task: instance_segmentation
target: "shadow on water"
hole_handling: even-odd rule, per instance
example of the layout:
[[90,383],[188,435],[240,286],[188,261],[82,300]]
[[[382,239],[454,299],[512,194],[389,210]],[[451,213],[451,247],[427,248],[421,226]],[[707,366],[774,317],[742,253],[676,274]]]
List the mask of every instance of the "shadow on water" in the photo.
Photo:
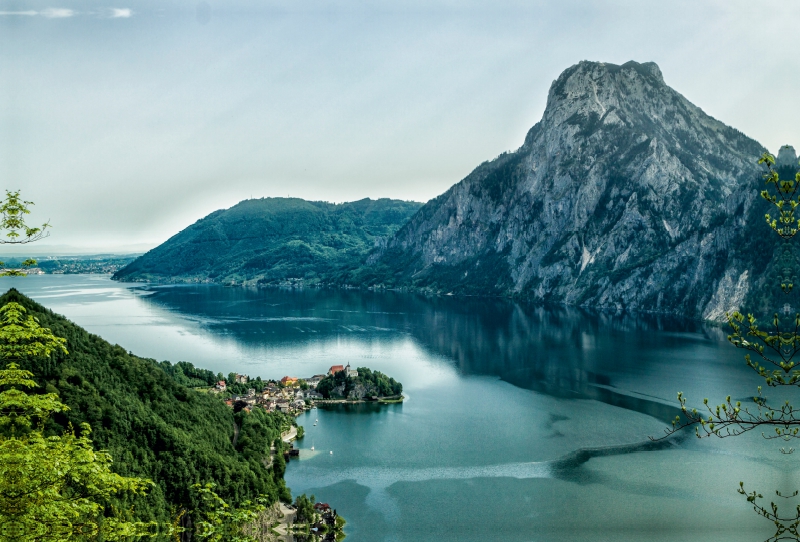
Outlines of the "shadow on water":
[[548,462],[553,477],[568,481],[587,483],[585,475],[579,473],[579,468],[589,460],[594,458],[616,456],[636,453],[669,449],[677,447],[691,436],[689,432],[683,431],[670,438],[653,441],[649,440],[630,444],[611,446],[582,448],[571,452],[558,459]]

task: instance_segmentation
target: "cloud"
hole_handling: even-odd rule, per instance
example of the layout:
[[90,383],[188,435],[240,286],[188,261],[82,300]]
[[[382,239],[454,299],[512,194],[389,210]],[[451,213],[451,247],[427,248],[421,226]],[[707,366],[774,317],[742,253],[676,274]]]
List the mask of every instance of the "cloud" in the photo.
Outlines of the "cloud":
[[75,11],[65,8],[49,8],[40,12],[41,15],[48,18],[66,18],[71,17],[75,15]]
[[[0,16],[41,16],[52,19],[63,18],[69,18],[80,14],[72,9],[64,8],[48,8],[41,11],[31,10],[9,11],[4,11],[0,10]],[[99,17],[116,18],[130,18],[134,13],[131,8],[110,8],[96,12],[85,12],[84,15],[94,15]]]

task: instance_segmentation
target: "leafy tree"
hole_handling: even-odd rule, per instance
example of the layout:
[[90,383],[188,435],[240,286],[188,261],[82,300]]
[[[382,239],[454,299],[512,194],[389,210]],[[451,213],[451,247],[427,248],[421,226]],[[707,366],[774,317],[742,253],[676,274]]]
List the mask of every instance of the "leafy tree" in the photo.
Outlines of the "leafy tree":
[[316,516],[316,512],[314,507],[315,501],[315,496],[312,495],[309,499],[305,494],[302,494],[297,497],[294,504],[297,513],[296,516],[296,521],[300,523],[314,523]]
[[111,471],[112,458],[108,453],[94,450],[89,424],[82,424],[80,437],[70,428],[59,436],[45,436],[44,428],[49,415],[69,410],[54,393],[33,394],[28,391],[36,387],[32,373],[19,368],[18,362],[26,359],[49,357],[56,349],[66,353],[65,340],[52,334],[49,329],[41,327],[34,316],[26,316],[24,307],[12,302],[0,307],[0,356],[8,365],[0,373],[0,434],[0,532],[5,539],[23,541],[104,540],[120,540],[125,536],[148,534],[153,525],[130,520],[130,514],[115,510],[110,503],[111,497],[124,493],[143,494],[151,483],[143,479],[121,476]]
[[[679,391],[678,396],[682,414],[676,417],[664,438],[684,429],[693,427],[698,438],[737,436],[756,429],[769,430],[761,433],[765,438],[786,441],[800,438],[800,412],[788,401],[779,406],[771,406],[759,385],[751,403],[732,400],[729,396],[719,405],[710,405],[706,398],[701,409],[686,407],[687,398]],[[764,329],[760,328],[756,316],[735,311],[727,315],[732,332],[727,338],[734,346],[749,351],[745,356],[746,364],[760,376],[768,387],[789,386],[800,386],[800,372],[794,359],[800,350],[800,312],[791,317],[787,314],[774,313],[769,326]],[[775,207],[777,215],[766,214],[765,219],[769,227],[779,235],[788,244],[800,230],[800,222],[794,213],[800,202],[800,173],[795,166],[788,171],[776,167],[775,156],[765,152],[758,161],[766,167],[765,179],[767,188],[760,192],[761,197]],[[766,542],[781,540],[800,540],[800,504],[791,513],[781,513],[774,501],[765,506],[761,492],[746,490],[741,481],[738,490],[757,513],[774,523],[777,532]],[[786,244],[782,253],[779,275],[780,289],[786,295],[793,290],[791,247]],[[777,496],[787,498],[798,496],[798,490],[788,496],[776,491]],[[793,449],[780,448],[782,453],[793,453]]]
[[[33,202],[22,200],[18,191],[13,192],[6,190],[6,198],[0,202],[0,230],[6,230],[5,239],[0,238],[0,244],[25,244],[39,240],[50,235],[46,230],[50,227],[49,223],[45,223],[40,227],[30,227],[25,224],[24,215],[31,213],[27,206],[33,205]],[[25,275],[24,271],[17,269],[1,269],[0,276],[18,276]],[[24,267],[36,266],[36,261],[32,259],[26,259],[20,264]],[[0,262],[0,267],[5,266],[4,262]]]
[[255,521],[260,513],[266,509],[267,499],[260,497],[253,501],[246,501],[234,509],[214,492],[215,484],[209,483],[204,485],[195,484],[192,489],[199,497],[199,507],[195,512],[199,517],[197,524],[197,535],[200,540],[210,542],[258,542],[255,538],[243,533],[243,528]]
[[0,229],[7,230],[6,239],[0,241],[1,244],[25,244],[36,241],[49,236],[49,232],[45,231],[50,227],[50,223],[45,223],[40,227],[30,227],[25,224],[24,215],[30,214],[28,206],[33,205],[33,202],[20,199],[20,195],[19,191],[10,191],[6,190],[6,198],[0,202]]

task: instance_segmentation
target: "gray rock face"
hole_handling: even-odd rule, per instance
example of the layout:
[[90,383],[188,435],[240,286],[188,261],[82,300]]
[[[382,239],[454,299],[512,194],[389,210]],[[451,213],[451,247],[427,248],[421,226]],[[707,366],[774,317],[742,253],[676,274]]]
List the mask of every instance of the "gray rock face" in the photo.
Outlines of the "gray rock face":
[[370,265],[392,269],[392,274],[383,276],[384,284],[414,286],[444,293],[512,295],[537,301],[573,305],[666,312],[720,320],[728,310],[737,309],[761,287],[777,242],[762,221],[767,205],[757,197],[762,172],[756,161],[765,148],[736,130],[712,118],[666,84],[658,67],[654,63],[617,65],[583,61],[565,71],[550,87],[546,110],[541,121],[530,130],[521,149],[480,165],[466,178],[424,206],[387,244],[371,256]]
[[796,167],[798,164],[798,159],[797,155],[793,146],[789,145],[784,145],[786,146],[781,147],[776,158],[776,166],[780,168],[785,167]]

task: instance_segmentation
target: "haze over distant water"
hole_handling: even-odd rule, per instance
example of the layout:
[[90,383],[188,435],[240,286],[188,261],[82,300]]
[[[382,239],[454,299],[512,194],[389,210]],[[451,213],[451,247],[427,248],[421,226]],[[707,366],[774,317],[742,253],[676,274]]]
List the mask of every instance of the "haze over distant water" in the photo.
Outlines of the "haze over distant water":
[[[408,401],[383,408],[315,410],[299,419],[306,429],[300,460],[289,463],[286,479],[295,494],[305,492],[333,505],[348,519],[348,540],[355,542],[617,541],[706,542],[713,540],[751,542],[769,537],[770,523],[756,516],[736,490],[740,479],[762,491],[795,489],[785,467],[795,459],[779,454],[778,446],[755,435],[723,440],[683,439],[655,446],[646,437],[659,435],[675,411],[674,393],[683,391],[695,406],[706,396],[714,403],[729,393],[735,398],[751,397],[759,380],[745,367],[741,352],[726,343],[721,330],[671,318],[530,307],[503,300],[431,298],[400,294],[333,290],[295,290],[228,288],[211,285],[150,286],[116,283],[99,276],[35,276],[20,280],[0,279],[0,288],[13,286],[91,331],[140,355],[187,361],[221,372],[237,371],[264,377],[302,376],[325,371],[331,365],[348,363],[380,370],[401,380]],[[779,390],[769,392],[779,402]]]
[[484,2],[333,0],[136,2],[101,5],[74,1],[8,0],[0,8],[0,173],[7,188],[22,188],[25,196],[37,203],[35,216],[51,219],[55,228],[50,247],[89,252],[145,251],[201,217],[250,197],[293,196],[313,200],[350,201],[369,196],[428,201],[464,177],[477,163],[517,147],[544,109],[548,86],[564,68],[585,59],[621,64],[629,60],[657,62],[673,86],[711,115],[751,136],[774,152],[782,144],[799,142],[800,110],[795,104],[800,77],[794,39],[800,5],[790,1],[628,2]]

